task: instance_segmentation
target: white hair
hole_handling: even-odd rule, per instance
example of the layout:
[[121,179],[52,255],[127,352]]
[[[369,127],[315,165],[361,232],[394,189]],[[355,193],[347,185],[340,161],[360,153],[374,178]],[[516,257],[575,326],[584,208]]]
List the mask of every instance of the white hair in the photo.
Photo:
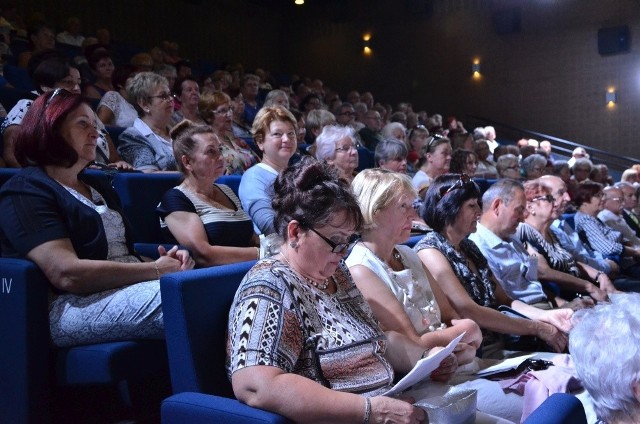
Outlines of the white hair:
[[574,325],[569,338],[569,348],[578,374],[584,386],[592,396],[597,416],[606,422],[612,422],[624,419],[637,422],[640,417],[640,403],[634,396],[633,384],[640,384],[640,313],[637,308],[640,303],[640,293],[625,293],[614,297],[611,303],[599,304],[593,308],[577,311],[573,316]]
[[394,134],[395,130],[399,129],[404,133],[406,133],[406,129],[402,123],[398,122],[392,122],[387,124],[382,128],[381,133],[382,137],[386,139],[392,138],[396,138]]
[[336,154],[336,145],[338,141],[344,138],[349,137],[355,145],[356,141],[354,128],[348,126],[344,127],[335,125],[328,125],[323,128],[321,134],[317,137],[315,142],[316,146],[316,158],[319,160],[331,160],[335,158]]

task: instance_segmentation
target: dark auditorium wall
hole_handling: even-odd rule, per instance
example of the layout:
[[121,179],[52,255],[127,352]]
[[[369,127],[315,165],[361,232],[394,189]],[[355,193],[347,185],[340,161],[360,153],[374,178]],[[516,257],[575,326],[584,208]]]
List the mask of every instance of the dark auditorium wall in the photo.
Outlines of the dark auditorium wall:
[[[69,11],[76,11],[88,29],[108,25],[117,39],[126,39],[143,46],[151,46],[163,39],[173,39],[179,42],[185,55],[195,59],[208,57],[218,63],[241,62],[249,69],[258,66],[273,70],[290,70],[304,76],[321,77],[325,83],[345,94],[351,88],[372,90],[377,99],[395,104],[398,100],[409,100],[418,108],[433,113],[486,116],[494,120],[576,141],[628,156],[640,157],[640,146],[636,141],[640,132],[640,58],[634,38],[640,34],[640,2],[633,0],[310,0],[301,9],[289,5],[294,0],[249,0],[133,1],[111,0],[107,2],[68,0],[64,12],[50,2],[26,0],[26,7],[40,9],[60,23]],[[629,52],[601,57],[596,46],[598,28],[629,25],[632,40]],[[365,58],[362,52],[362,34],[371,31],[373,55]],[[615,88],[618,102],[613,109],[605,106],[605,93],[610,86]],[[476,56],[480,59],[482,78],[478,81],[471,79],[471,63]],[[508,10],[519,9],[520,27],[512,25]],[[495,13],[504,19],[497,29],[491,21]]]

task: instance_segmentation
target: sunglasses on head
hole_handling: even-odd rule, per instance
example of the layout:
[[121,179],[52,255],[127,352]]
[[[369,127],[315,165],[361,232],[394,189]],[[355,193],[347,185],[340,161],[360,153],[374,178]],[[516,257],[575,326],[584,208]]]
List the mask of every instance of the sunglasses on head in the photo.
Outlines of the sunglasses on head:
[[460,177],[454,184],[447,188],[446,186],[441,187],[439,191],[440,199],[441,199],[449,193],[457,189],[463,188],[468,185],[474,184],[469,175],[462,173],[464,174],[460,174]]
[[426,146],[426,152],[430,152],[432,147],[436,142],[436,141],[440,140],[444,138],[445,137],[439,134],[432,134]]

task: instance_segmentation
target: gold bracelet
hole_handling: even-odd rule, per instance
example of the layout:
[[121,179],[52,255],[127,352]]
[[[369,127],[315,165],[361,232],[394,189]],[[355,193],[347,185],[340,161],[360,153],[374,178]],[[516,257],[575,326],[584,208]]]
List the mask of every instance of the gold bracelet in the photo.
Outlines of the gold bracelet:
[[154,265],[156,273],[157,279],[160,280],[160,273],[157,262],[154,261]]

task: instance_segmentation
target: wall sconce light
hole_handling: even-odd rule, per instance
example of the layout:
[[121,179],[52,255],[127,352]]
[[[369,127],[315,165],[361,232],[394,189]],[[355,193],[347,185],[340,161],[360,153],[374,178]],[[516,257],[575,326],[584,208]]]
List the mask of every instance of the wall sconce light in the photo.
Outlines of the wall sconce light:
[[293,2],[297,5],[302,5],[304,4],[304,0],[296,0]]
[[371,35],[370,33],[366,33],[363,37],[363,51],[364,55],[368,56],[372,54],[371,43]]
[[614,107],[616,103],[616,93],[614,89],[613,88],[609,88],[606,93],[606,103],[607,107]]
[[472,77],[475,79],[480,79],[481,77],[481,67],[479,59],[474,59],[473,63],[472,64]]

